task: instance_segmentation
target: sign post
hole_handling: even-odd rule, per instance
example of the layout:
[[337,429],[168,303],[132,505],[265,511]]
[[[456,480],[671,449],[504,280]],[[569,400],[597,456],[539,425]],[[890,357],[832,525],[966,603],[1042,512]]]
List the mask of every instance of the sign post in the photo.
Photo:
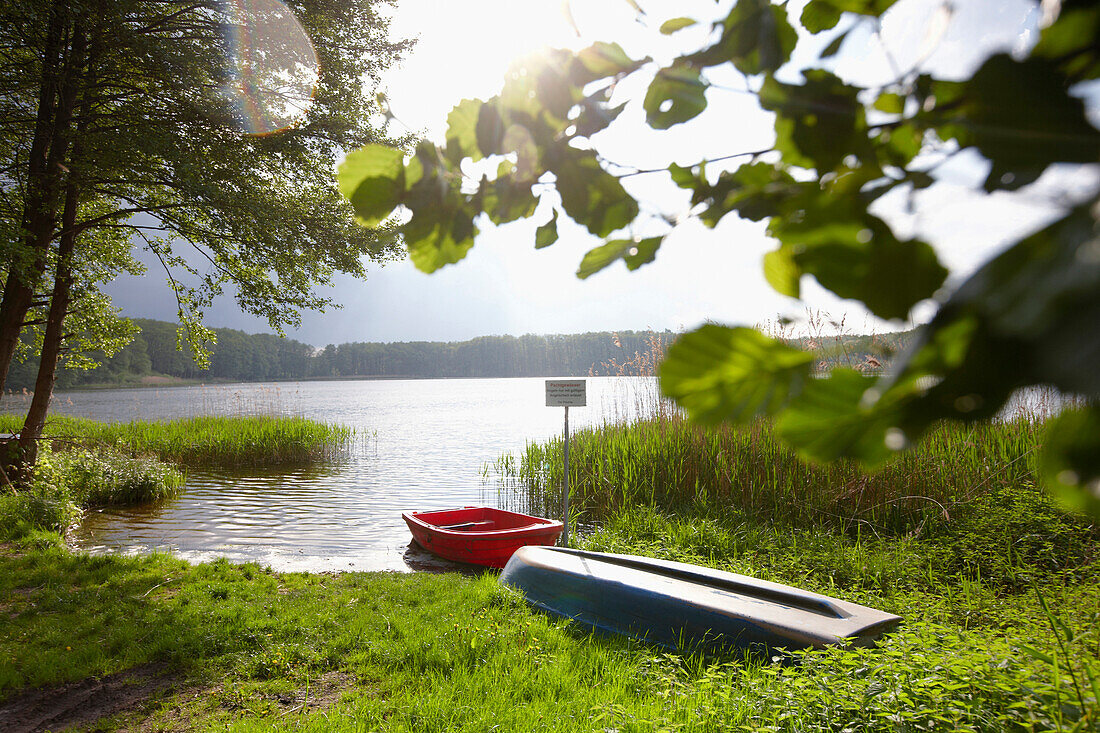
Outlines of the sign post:
[[570,379],[568,380],[546,380],[545,384],[546,396],[546,406],[554,407],[559,406],[564,407],[564,486],[562,546],[569,547],[569,499],[570,495],[569,478],[569,406],[582,407],[586,406],[586,381],[582,379]]

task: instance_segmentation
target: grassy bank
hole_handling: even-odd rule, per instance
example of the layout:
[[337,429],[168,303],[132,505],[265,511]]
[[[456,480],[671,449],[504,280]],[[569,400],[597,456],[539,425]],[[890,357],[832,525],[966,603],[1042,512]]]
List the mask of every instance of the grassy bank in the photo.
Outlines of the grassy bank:
[[[236,417],[197,417],[166,421],[101,422],[82,418],[56,416],[50,418],[43,435],[61,446],[76,444],[89,447],[109,446],[134,455],[149,455],[187,467],[246,467],[302,464],[342,457],[350,449],[354,434],[352,429],[296,417],[244,416]],[[0,432],[13,432],[21,428],[21,419],[16,416],[1,416]]]
[[131,456],[107,447],[92,450],[71,446],[66,450],[55,450],[47,443],[41,447],[34,473],[28,484],[18,487],[0,486],[0,540],[44,541],[49,545],[78,520],[84,509],[155,502],[172,495],[184,484],[185,476],[180,470],[151,456]]
[[[914,584],[901,564],[876,551],[847,547],[843,582],[821,569],[836,566],[836,546],[777,539],[725,560],[747,570],[900,612],[907,622],[876,649],[818,651],[801,654],[792,665],[755,659],[682,657],[618,638],[594,636],[528,609],[516,595],[496,585],[495,576],[365,573],[333,575],[278,574],[223,562],[192,566],[167,558],[78,557],[55,549],[6,548],[0,558],[0,661],[0,711],[21,701],[21,691],[151,666],[163,684],[137,705],[97,721],[96,730],[116,730],[509,731],[928,730],[1093,730],[1097,708],[1088,673],[1097,674],[1099,591],[1094,575],[1088,578],[1044,577],[1026,593],[1004,593],[977,580],[967,585],[936,574]],[[647,524],[665,552],[684,554],[722,531],[718,524],[696,530],[680,520],[653,514]],[[638,524],[612,527],[591,540],[597,546],[618,549]],[[1044,614],[1037,589],[1056,617]]]
[[[777,439],[764,421],[748,428],[699,427],[674,416],[580,431],[570,444],[571,513],[588,532],[587,542],[596,547],[700,562],[752,575],[768,575],[780,558],[807,556],[784,574],[821,574],[831,587],[865,582],[870,567],[879,592],[889,597],[895,587],[916,591],[936,583],[980,583],[1019,592],[1039,577],[1084,578],[1100,561],[1100,529],[1079,517],[1066,513],[1038,487],[1034,461],[1043,425],[1025,419],[972,426],[943,425],[912,450],[901,454],[876,473],[868,473],[852,462],[808,465]],[[496,466],[504,501],[540,514],[559,515],[563,467],[561,439],[530,445],[518,460],[506,455]]]
[[[639,554],[701,564],[810,589],[893,611],[907,619],[895,642],[921,630],[935,629],[938,642],[874,657],[865,663],[919,688],[927,679],[912,669],[898,677],[893,673],[918,659],[933,671],[982,659],[994,666],[1013,665],[1026,656],[1060,667],[1043,693],[1009,674],[998,683],[1012,704],[1046,720],[1014,721],[1022,728],[1091,730],[1098,720],[1100,637],[1100,530],[1085,519],[1066,513],[1036,486],[1035,459],[1043,424],[1025,419],[972,426],[944,425],[873,475],[845,462],[822,466],[808,465],[777,440],[765,421],[748,428],[702,428],[667,414],[660,418],[579,431],[571,441],[570,476],[573,515],[585,530],[582,542],[588,549]],[[561,439],[529,446],[518,459],[505,455],[495,468],[505,498],[518,507],[556,516],[559,512],[563,462]],[[999,704],[987,698],[968,720],[939,718],[940,727],[995,730],[1013,727],[991,712]],[[821,694],[820,708],[841,691],[859,686],[826,666],[801,681]],[[948,710],[960,710],[955,694],[940,700],[909,690],[915,716],[925,715],[929,724]],[[793,730],[829,727],[803,710],[779,727]],[[922,729],[900,712],[896,720],[902,729]],[[863,690],[871,697],[886,688],[873,684]],[[941,645],[946,638],[959,640],[956,649]],[[1068,703],[1075,712],[1068,718],[1059,718]]]

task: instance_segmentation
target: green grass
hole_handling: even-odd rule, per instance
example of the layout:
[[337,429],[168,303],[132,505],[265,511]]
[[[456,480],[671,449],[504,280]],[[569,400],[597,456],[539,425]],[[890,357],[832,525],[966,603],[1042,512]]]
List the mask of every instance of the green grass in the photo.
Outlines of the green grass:
[[[0,552],[0,697],[20,690],[108,674],[151,661],[164,662],[180,676],[174,691],[146,706],[97,725],[100,730],[129,730],[139,725],[172,730],[460,731],[723,730],[1092,730],[1098,710],[1088,674],[1097,675],[1099,591],[1095,573],[1074,581],[1065,576],[1045,578],[1039,586],[1057,618],[1051,623],[1034,591],[1006,594],[977,582],[968,587],[939,575],[920,585],[886,548],[845,548],[852,577],[842,588],[821,569],[833,564],[837,548],[825,543],[784,541],[777,534],[768,544],[719,563],[900,612],[907,622],[875,649],[831,649],[798,654],[793,665],[735,657],[679,656],[619,638],[594,636],[558,620],[530,611],[517,595],[497,585],[493,573],[472,579],[452,574],[277,574],[256,567],[219,562],[193,566],[162,556],[135,558],[77,556],[55,548]],[[691,556],[690,530],[677,519],[653,514],[649,520],[666,553]],[[617,549],[627,537],[618,526],[593,539],[594,545]],[[319,700],[315,691],[334,678],[340,681],[336,693]],[[717,524],[702,531],[715,537],[726,529]]]
[[[74,443],[91,447],[110,446],[133,455],[154,455],[160,459],[189,467],[251,467],[302,464],[342,457],[350,448],[354,435],[350,428],[318,422],[298,417],[271,417],[263,416],[231,417],[225,416],[197,417],[168,421],[98,422],[90,419],[55,416],[48,423],[43,435],[62,445]],[[0,420],[0,432],[13,432],[22,426],[17,416],[3,416]]]

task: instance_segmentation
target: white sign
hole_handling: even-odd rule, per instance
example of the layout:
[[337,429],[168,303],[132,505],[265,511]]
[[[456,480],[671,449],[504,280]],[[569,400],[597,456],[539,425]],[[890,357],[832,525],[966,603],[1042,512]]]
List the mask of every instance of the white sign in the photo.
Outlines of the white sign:
[[553,407],[561,406],[566,407],[581,407],[586,406],[586,379],[572,379],[570,380],[546,380],[545,384],[546,398],[546,406]]

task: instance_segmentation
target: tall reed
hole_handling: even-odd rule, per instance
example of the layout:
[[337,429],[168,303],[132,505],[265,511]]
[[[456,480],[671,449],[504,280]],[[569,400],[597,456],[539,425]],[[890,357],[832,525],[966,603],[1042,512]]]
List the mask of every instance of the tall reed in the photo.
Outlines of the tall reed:
[[[944,519],[984,494],[1035,481],[1035,452],[1041,427],[1028,419],[973,426],[941,425],[912,450],[900,454],[877,473],[868,473],[849,460],[820,466],[806,463],[776,437],[770,423],[762,420],[749,427],[702,427],[675,416],[581,430],[572,436],[570,448],[571,503],[581,521],[598,522],[632,506],[645,505],[664,508],[738,512],[750,518],[800,526],[829,526],[889,533],[912,531],[931,519]],[[563,483],[562,439],[529,445],[518,460],[500,460],[496,468],[505,502],[534,511],[555,514],[560,510],[560,488]]]
[[[1035,391],[1018,397],[997,421],[972,425],[943,423],[931,431],[914,449],[900,453],[878,472],[869,473],[850,460],[826,465],[809,465],[777,437],[769,421],[762,419],[747,427],[693,425],[659,390],[656,373],[669,345],[660,333],[647,339],[647,350],[600,364],[599,373],[633,378],[625,398],[605,407],[605,425],[575,432],[570,443],[571,506],[581,522],[596,523],[637,506],[710,512],[736,512],[746,518],[799,526],[832,526],[847,530],[895,533],[923,528],[930,520],[947,520],[984,496],[1036,485],[1035,462],[1044,418],[1058,411],[1066,400],[1050,391]],[[563,481],[563,440],[556,438],[540,444],[529,444],[519,458],[503,456],[492,470],[497,476],[502,503],[537,513],[559,514]],[[906,338],[896,333],[879,343],[874,336],[854,336],[819,310],[808,312],[808,335],[796,336],[786,326],[772,329],[772,335],[819,354],[823,371],[838,363],[874,373],[885,366],[868,353],[886,356]]]
[[[50,419],[43,435],[56,445],[110,446],[134,455],[152,454],[163,460],[191,467],[244,467],[301,464],[344,457],[350,451],[355,432],[347,427],[322,423],[299,417],[243,416],[231,417],[195,417],[163,422],[141,421],[106,423],[88,419],[57,416]],[[12,416],[0,417],[0,430],[16,431],[20,423]]]
[[617,334],[612,335],[613,345],[623,353],[590,368],[588,376],[606,376],[630,379],[619,382],[620,388],[615,389],[605,400],[603,406],[605,420],[612,422],[622,422],[636,419],[642,416],[664,419],[680,413],[675,404],[661,393],[657,375],[658,366],[664,358],[672,340],[665,334],[652,332],[644,338],[644,348],[631,354],[626,352]]

